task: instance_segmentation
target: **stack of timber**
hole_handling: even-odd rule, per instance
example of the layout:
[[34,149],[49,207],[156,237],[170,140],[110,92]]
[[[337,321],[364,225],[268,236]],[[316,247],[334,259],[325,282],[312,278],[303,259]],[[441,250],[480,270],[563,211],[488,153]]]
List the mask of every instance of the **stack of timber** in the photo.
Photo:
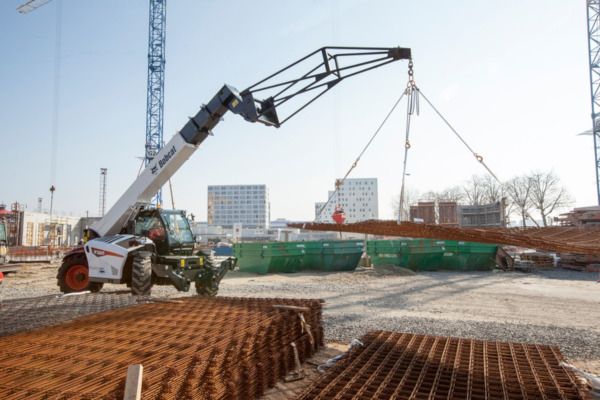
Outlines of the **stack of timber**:
[[[588,231],[596,229],[600,226],[600,206],[592,206],[588,207],[576,208],[567,213],[561,214],[559,218],[554,219],[560,226],[574,227]],[[581,271],[598,272],[600,269],[600,255],[590,255],[567,253],[558,253],[560,259],[556,265],[562,268],[571,269]]]
[[597,272],[600,270],[600,255],[588,255],[565,253],[558,253],[559,259],[557,266],[563,268],[576,270],[580,271]]
[[552,255],[538,252],[524,252],[519,255],[521,261],[525,261],[530,263],[537,269],[545,269],[554,268],[554,258]]
[[593,206],[589,207],[576,208],[569,212],[562,214],[554,219],[560,226],[578,227],[586,229],[600,226],[600,206]]

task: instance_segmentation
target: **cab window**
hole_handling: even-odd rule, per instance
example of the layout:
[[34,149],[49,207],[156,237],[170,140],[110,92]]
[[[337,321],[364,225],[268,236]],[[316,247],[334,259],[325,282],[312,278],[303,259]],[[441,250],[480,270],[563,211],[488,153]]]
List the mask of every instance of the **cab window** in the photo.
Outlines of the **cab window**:
[[193,236],[187,221],[181,214],[177,213],[163,213],[162,216],[168,231],[169,235],[181,242],[193,242]]

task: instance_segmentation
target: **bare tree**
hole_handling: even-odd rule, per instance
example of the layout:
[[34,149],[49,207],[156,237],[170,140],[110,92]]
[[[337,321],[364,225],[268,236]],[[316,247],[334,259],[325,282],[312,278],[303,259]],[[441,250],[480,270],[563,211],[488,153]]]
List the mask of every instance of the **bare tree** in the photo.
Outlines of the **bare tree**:
[[489,204],[496,203],[502,200],[502,198],[506,197],[505,189],[502,184],[490,175],[484,175],[481,179],[483,186],[483,200],[484,204]]
[[[503,184],[497,181],[492,175],[486,175],[482,178],[484,190],[483,200],[484,198],[484,204],[491,204],[501,202],[505,199],[509,200],[510,198],[506,184]],[[508,201],[505,210],[505,214],[508,218],[514,211],[513,207],[514,205],[512,201]]]
[[460,186],[450,187],[445,189],[439,193],[438,201],[444,201],[461,203],[465,198],[463,190]]
[[471,205],[479,205],[483,204],[484,198],[484,181],[480,176],[474,175],[467,181],[463,187],[463,191],[465,198],[466,202]]
[[[414,190],[408,187],[405,187],[404,194],[404,201],[402,215],[402,220],[407,222],[410,218],[410,205],[416,205],[419,199],[419,194],[418,190]],[[392,203],[391,203],[394,214],[394,218],[398,221],[398,215],[400,200],[400,195],[398,194],[392,198]]]
[[528,175],[528,178],[531,182],[531,199],[533,207],[539,212],[542,218],[543,225],[547,227],[547,220],[550,214],[557,209],[570,205],[572,201],[567,190],[562,184],[557,174],[552,170],[545,172],[535,171]]
[[446,188],[439,192],[433,191],[429,191],[424,193],[420,198],[422,200],[441,202],[450,202],[454,201],[458,203],[464,199],[463,189],[458,186]]
[[523,227],[526,227],[526,219],[529,215],[529,211],[533,208],[532,197],[533,185],[532,180],[525,176],[518,176],[505,183],[506,190],[510,199],[518,210],[522,220]]

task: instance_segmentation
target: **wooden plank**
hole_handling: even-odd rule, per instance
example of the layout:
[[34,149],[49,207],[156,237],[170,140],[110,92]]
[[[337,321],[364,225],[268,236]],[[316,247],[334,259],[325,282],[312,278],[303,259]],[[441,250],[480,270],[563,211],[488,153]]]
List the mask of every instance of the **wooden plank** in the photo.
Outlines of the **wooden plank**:
[[142,381],[143,367],[141,364],[137,364],[131,365],[128,368],[124,394],[123,400],[140,400],[141,398]]
[[21,265],[17,264],[0,264],[0,272],[5,273],[11,272],[15,272],[19,271],[22,267]]

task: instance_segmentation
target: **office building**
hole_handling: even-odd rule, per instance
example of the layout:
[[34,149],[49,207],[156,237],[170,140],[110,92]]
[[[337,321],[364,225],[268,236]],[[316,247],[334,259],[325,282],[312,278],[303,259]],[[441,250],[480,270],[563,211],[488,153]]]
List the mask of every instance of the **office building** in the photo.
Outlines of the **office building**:
[[270,208],[268,190],[266,185],[209,185],[207,197],[207,221],[209,226],[222,226],[228,228],[232,228],[234,223],[241,223],[244,228],[269,228]]
[[[378,193],[377,178],[359,178],[355,179],[346,179],[340,187],[338,192],[329,203],[317,219],[317,222],[329,223],[333,223],[332,216],[335,211],[335,206],[341,206],[346,214],[346,223],[350,223],[373,219],[378,219]],[[317,202],[315,205],[315,215],[316,217],[326,202]],[[332,196],[333,191],[328,192],[328,198]]]

